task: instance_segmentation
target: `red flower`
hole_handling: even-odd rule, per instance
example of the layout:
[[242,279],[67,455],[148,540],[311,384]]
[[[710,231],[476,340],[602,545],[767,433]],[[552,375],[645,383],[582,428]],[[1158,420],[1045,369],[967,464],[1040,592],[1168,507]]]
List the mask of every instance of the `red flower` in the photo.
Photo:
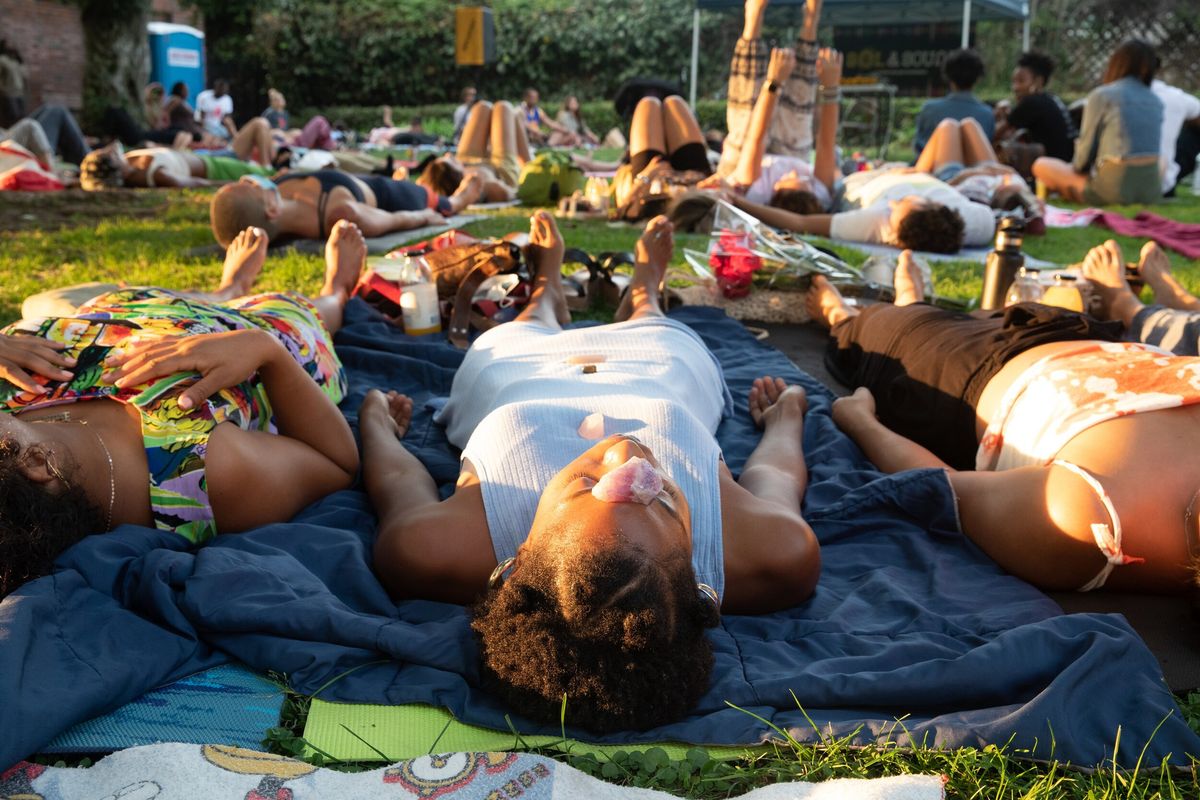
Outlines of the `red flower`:
[[760,257],[752,253],[749,247],[749,233],[724,230],[719,234],[717,244],[710,256],[709,264],[713,269],[725,297],[731,299],[747,295],[751,287],[753,273],[763,265]]

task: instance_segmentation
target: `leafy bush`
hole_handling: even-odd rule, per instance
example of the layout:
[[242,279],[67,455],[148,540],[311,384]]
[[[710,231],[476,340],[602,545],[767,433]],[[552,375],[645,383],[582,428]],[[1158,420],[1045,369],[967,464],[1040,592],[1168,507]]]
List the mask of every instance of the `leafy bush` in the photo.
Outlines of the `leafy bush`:
[[[690,58],[693,0],[491,0],[496,31],[497,61],[487,67],[457,67],[454,62],[454,6],[439,0],[365,0],[352,4],[325,4],[310,0],[271,0],[258,7],[253,34],[245,44],[243,58],[260,64],[264,93],[268,85],[283,90],[293,108],[326,108],[387,103],[408,106],[456,101],[464,84],[476,84],[484,96],[518,98],[526,86],[538,87],[549,102],[574,93],[582,99],[610,99],[623,81],[640,75],[678,81],[684,86]],[[702,14],[701,96],[723,91],[732,45],[740,30],[741,14]]]

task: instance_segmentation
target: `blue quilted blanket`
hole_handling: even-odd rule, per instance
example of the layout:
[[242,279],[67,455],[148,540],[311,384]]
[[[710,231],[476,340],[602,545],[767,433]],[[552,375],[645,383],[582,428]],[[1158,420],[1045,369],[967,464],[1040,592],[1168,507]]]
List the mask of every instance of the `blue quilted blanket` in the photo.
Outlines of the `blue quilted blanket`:
[[[717,657],[712,686],[690,717],[649,732],[608,736],[613,743],[673,740],[704,744],[758,743],[774,733],[750,712],[808,742],[826,736],[889,737],[948,747],[1004,744],[1083,764],[1136,761],[1144,746],[1149,758],[1200,751],[1200,740],[1185,724],[1151,654],[1121,615],[1065,614],[1041,592],[1001,571],[958,532],[954,499],[944,475],[934,469],[883,476],[829,419],[830,395],[822,386],[717,311],[683,308],[675,317],[695,327],[721,360],[738,410],[717,434],[735,474],[758,438],[746,414],[745,393],[753,377],[771,373],[805,385],[812,401],[804,441],[812,472],[804,511],[822,543],[823,572],[814,598],[793,610],[756,617],[727,616],[711,635]],[[369,569],[375,522],[363,493],[344,490],[313,506],[292,522],[224,537],[195,552],[173,534],[133,527],[86,539],[60,557],[57,573],[30,583],[0,604],[0,769],[31,753],[65,728],[196,671],[234,659],[288,676],[295,689],[334,701],[442,704],[463,721],[507,730],[506,713],[522,731],[548,733],[480,691],[466,610],[440,602],[391,602]],[[447,394],[461,354],[447,345],[405,338],[363,306],[352,305],[337,345],[351,376],[352,392],[344,407],[351,421],[364,392],[374,385],[412,393],[418,409],[407,441],[448,493],[457,474],[457,457],[431,419],[430,401]]]

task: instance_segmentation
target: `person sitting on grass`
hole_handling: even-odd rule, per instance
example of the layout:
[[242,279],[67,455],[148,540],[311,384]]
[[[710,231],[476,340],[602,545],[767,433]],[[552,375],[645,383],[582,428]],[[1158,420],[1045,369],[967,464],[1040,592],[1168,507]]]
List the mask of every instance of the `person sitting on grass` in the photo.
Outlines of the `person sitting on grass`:
[[346,377],[331,343],[366,257],[362,234],[350,223],[336,225],[326,246],[326,285],[312,301],[292,293],[252,294],[252,287],[265,259],[267,242],[263,231],[244,230],[228,248],[222,282],[213,294],[197,295],[153,288],[120,289],[92,298],[69,317],[20,321],[0,331],[0,597],[50,570],[57,555],[85,536],[129,524],[173,530],[197,545],[217,535],[288,520],[311,502],[353,483],[360,462],[354,436],[336,404],[346,393]]
[[124,187],[137,188],[151,188],[162,187],[189,188],[234,181],[245,175],[270,176],[274,170],[254,163],[233,158],[195,154],[188,150],[154,147],[123,152],[118,142],[90,153],[81,166],[80,179],[82,188],[88,191],[99,191]]
[[556,122],[570,135],[576,138],[579,146],[590,146],[594,147],[599,144],[599,139],[594,132],[590,130],[583,118],[580,101],[576,95],[568,95],[563,101],[560,109],[556,117]]
[[1033,165],[1033,174],[1048,191],[1060,193],[1067,200],[1095,205],[1156,203],[1162,196],[1159,155],[1164,105],[1150,88],[1159,60],[1152,46],[1141,40],[1130,40],[1118,47],[1109,60],[1101,85],[1088,94],[1073,159],[1070,163],[1048,156],[1037,159]]
[[[916,468],[945,468],[957,499],[963,533],[1006,570],[1043,589],[1088,591],[1100,588],[1161,593],[1184,591],[1194,586],[1200,492],[1200,359],[1174,356],[1150,345],[1121,342],[1121,325],[1058,308],[1026,302],[984,317],[948,311],[920,302],[925,293],[920,272],[906,250],[895,272],[896,303],[852,308],[823,276],[815,277],[807,299],[812,316],[830,328],[831,342],[825,361],[836,378],[856,391],[833,405],[833,419],[880,469],[890,472]],[[1115,255],[1098,247],[1087,256],[1090,262]]]
[[500,202],[515,199],[521,169],[530,159],[529,143],[517,112],[509,103],[502,101],[493,104],[486,101],[477,101],[471,107],[454,155],[445,155],[428,160],[421,169],[416,183],[438,194],[451,197],[462,188],[464,179],[475,177],[482,181],[482,202]]
[[945,119],[957,121],[974,120],[983,132],[986,141],[991,142],[995,128],[995,117],[993,109],[973,95],[972,89],[985,72],[983,60],[975,50],[962,49],[950,53],[943,62],[942,71],[951,89],[944,97],[927,101],[921,108],[916,117],[916,132],[913,145],[919,156],[932,138],[938,125]]
[[479,198],[482,190],[481,180],[473,177],[464,182],[452,197],[444,197],[413,182],[375,175],[353,175],[335,170],[289,173],[275,182],[256,176],[249,176],[218,191],[210,204],[210,221],[215,238],[224,247],[241,231],[248,227],[263,228],[272,242],[283,236],[321,240],[341,220],[353,222],[367,237],[377,237],[393,232],[440,224]]
[[392,595],[476,605],[472,624],[480,643],[483,685],[521,713],[543,721],[558,720],[565,696],[567,722],[598,732],[649,728],[682,717],[707,689],[713,656],[704,630],[718,622],[718,613],[764,613],[794,606],[812,595],[820,568],[818,543],[799,511],[807,479],[801,440],[807,403],[803,389],[766,376],[755,381],[749,396],[750,413],[763,429],[762,438],[736,482],[725,466],[713,434],[730,402],[719,365],[696,334],[662,314],[659,288],[673,252],[672,227],[662,216],[650,221],[636,246],[636,265],[630,288],[613,324],[563,331],[569,319],[561,277],[564,244],[551,215],[541,210],[531,218],[530,257],[536,280],[531,300],[516,320],[481,334],[467,353],[438,419],[464,456],[455,492],[443,501],[427,469],[401,444],[412,414],[412,400],[396,393],[370,392],[359,411],[366,487],[380,519],[373,569]]

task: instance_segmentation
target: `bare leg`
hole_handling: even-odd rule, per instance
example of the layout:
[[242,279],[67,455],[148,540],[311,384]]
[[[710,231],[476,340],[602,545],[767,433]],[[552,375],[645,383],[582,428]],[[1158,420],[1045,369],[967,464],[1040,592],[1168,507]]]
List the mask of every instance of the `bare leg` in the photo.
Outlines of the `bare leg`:
[[921,153],[914,167],[917,171],[932,174],[948,163],[964,163],[964,154],[960,124],[957,120],[944,119],[937,126]]
[[847,304],[838,290],[823,275],[814,275],[809,289],[806,295],[806,307],[811,318],[826,327],[831,328],[838,323],[859,313],[858,309]]
[[518,162],[522,166],[532,158],[528,134],[528,132],[518,112],[510,106],[511,112],[511,116],[515,129],[516,155]]
[[1141,250],[1138,271],[1152,288],[1156,302],[1169,308],[1190,311],[1200,310],[1200,300],[1189,293],[1175,278],[1171,272],[1167,255],[1154,241],[1146,243]]
[[742,36],[745,40],[752,41],[760,37],[764,13],[768,4],[769,0],[746,0],[744,7],[744,22]]
[[320,295],[312,300],[326,328],[332,335],[342,326],[344,306],[353,292],[366,259],[367,250],[361,230],[353,223],[343,220],[335,224],[328,238],[325,252],[326,268],[326,279]]
[[1102,245],[1092,248],[1085,257],[1082,267],[1083,274],[1092,284],[1101,302],[1095,315],[1102,319],[1116,319],[1129,327],[1138,311],[1144,306],[1133,293],[1124,276],[1124,257],[1119,245],[1111,238]]
[[492,115],[493,107],[491,103],[486,101],[479,101],[472,106],[460,137],[457,153],[458,157],[470,157],[479,158],[486,157],[488,150],[488,140],[492,126]]
[[618,309],[614,316],[614,321],[664,316],[661,306],[662,285],[667,268],[673,255],[673,224],[664,216],[660,215],[650,220],[635,247],[635,264],[632,279]]
[[534,268],[534,287],[529,302],[514,321],[535,323],[551,329],[560,329],[562,325],[570,322],[570,313],[566,306],[561,274],[564,249],[564,242],[552,215],[543,209],[534,213],[530,219],[530,244],[528,250],[528,258]]
[[981,164],[993,164],[998,163],[998,158],[987,136],[976,119],[967,118],[960,121],[961,146],[962,148],[964,165],[969,167]]
[[262,268],[267,254],[268,238],[265,232],[260,228],[247,228],[237,235],[226,250],[222,279],[220,285],[212,297],[220,301],[229,300],[249,294]]
[[1048,157],[1041,157],[1035,160],[1032,169],[1035,178],[1041,182],[1048,192],[1056,192],[1069,201],[1082,202],[1088,176],[1077,172],[1071,164],[1056,158]]
[[273,162],[274,154],[273,141],[270,128],[266,120],[260,117],[256,117],[246,124],[233,138],[231,146],[238,158],[244,161],[250,159],[256,147],[258,151],[258,163],[268,167]]
[[900,253],[894,275],[895,305],[904,306],[924,301],[925,293],[924,280],[919,268],[915,262],[911,250],[906,249]]
[[490,130],[490,155],[495,158],[516,157],[520,163],[524,163],[519,156],[518,133],[524,129],[519,123],[515,109],[506,101],[499,101],[494,106],[491,117]]
[[635,108],[631,123],[629,148],[632,156],[648,151],[652,151],[664,154],[668,152],[664,130],[662,101],[653,97],[645,97],[640,100]]
[[663,120],[666,148],[665,153],[673,153],[685,145],[693,143],[704,144],[704,137],[694,114],[684,99],[674,94],[663,101]]
[[772,500],[799,515],[808,477],[802,445],[804,417],[808,407],[806,392],[801,386],[788,386],[782,379],[764,375],[754,380],[748,396],[749,412],[756,425],[764,430],[762,438],[745,465],[738,483],[757,497]]

